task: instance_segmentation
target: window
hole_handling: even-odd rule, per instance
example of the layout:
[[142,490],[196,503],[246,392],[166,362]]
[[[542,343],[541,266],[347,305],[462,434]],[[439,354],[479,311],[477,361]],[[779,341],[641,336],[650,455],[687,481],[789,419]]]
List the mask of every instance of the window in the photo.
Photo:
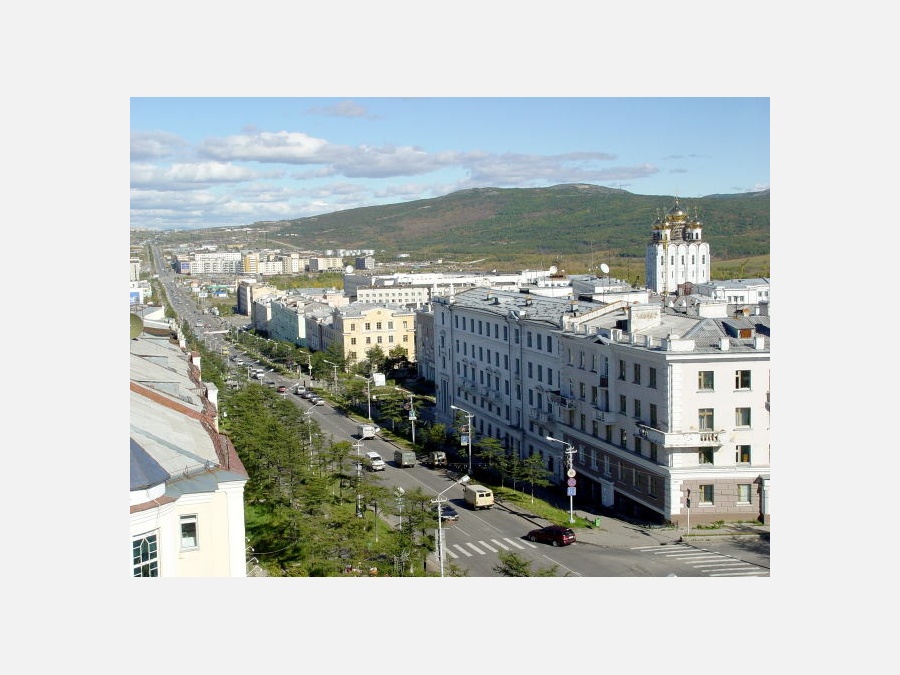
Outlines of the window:
[[383,336],[379,335],[378,337],[377,335],[377,343],[380,344],[381,344],[383,340]]
[[709,448],[702,448],[699,453],[699,464],[714,464],[713,457],[713,449]]
[[532,346],[532,334],[529,330],[526,333],[526,346],[529,348],[533,347]]
[[735,457],[735,461],[738,463],[748,464],[751,463],[751,445],[736,445]]
[[714,375],[713,371],[699,371],[698,376],[698,390],[703,391],[710,391],[714,390]]
[[369,330],[371,330],[371,323],[369,322],[365,322],[364,325],[364,329],[368,331]]
[[657,428],[658,420],[657,405],[652,403],[651,403],[649,407],[649,425],[654,428]]
[[371,344],[371,336],[367,336],[365,339],[367,345],[370,344]]
[[641,417],[641,401],[638,399],[633,399],[633,417],[640,419]]
[[735,372],[735,389],[751,389],[751,371],[747,370],[739,370]]
[[737,503],[742,504],[749,504],[751,501],[751,484],[738,484]]
[[380,321],[376,322],[376,330],[382,330],[382,323],[383,322]]
[[751,426],[751,409],[748,407],[735,408],[735,427],[747,427]]
[[714,504],[714,485],[699,485],[700,495],[700,504],[703,505],[703,504],[710,505]]
[[656,497],[657,492],[656,484],[656,480],[653,476],[648,476],[647,489],[648,495]]
[[388,320],[387,325],[388,330],[393,330],[394,326],[393,325],[393,321],[389,321]]
[[181,535],[181,549],[198,548],[197,523],[197,515],[186,515],[180,517]]
[[626,365],[624,360],[619,360],[619,372],[618,379],[625,380],[626,376]]
[[351,337],[351,345],[356,345],[356,339],[355,337]]
[[640,364],[636,363],[633,366],[633,383],[637,384],[641,384],[641,368]]
[[547,336],[547,347],[546,351],[550,353],[552,353],[553,349],[552,348],[552,336]]
[[623,395],[620,395],[620,413],[627,414],[627,397]]
[[146,534],[132,540],[133,548],[133,577],[159,577],[159,570],[157,534]]
[[654,442],[650,442],[650,448],[649,453],[651,461],[656,462],[658,461],[658,445]]
[[619,445],[623,448],[627,450],[627,441],[628,435],[626,429],[620,429],[620,434]]
[[714,416],[712,408],[704,408],[698,410],[698,426],[701,431],[710,431],[714,429]]
[[538,333],[536,336],[536,349],[541,350],[542,348],[542,335]]
[[657,372],[656,368],[651,367],[649,370],[649,381],[648,385],[650,388],[657,389]]

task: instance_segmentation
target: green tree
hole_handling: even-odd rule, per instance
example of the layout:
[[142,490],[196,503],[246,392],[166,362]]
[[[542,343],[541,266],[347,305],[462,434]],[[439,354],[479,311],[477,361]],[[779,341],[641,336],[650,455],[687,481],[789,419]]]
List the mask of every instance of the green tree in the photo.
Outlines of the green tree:
[[479,439],[472,453],[484,462],[490,470],[498,472],[501,478],[501,488],[503,485],[503,464],[506,453],[499,439],[491,436],[486,436]]
[[514,552],[506,552],[502,551],[498,553],[498,557],[500,564],[493,566],[493,570],[504,576],[511,577],[551,577],[555,576],[559,566],[555,564],[549,567],[541,568],[532,571],[531,566],[531,561],[526,560]]
[[381,346],[376,345],[366,351],[365,354],[369,373],[378,372],[384,372],[386,357],[385,353]]
[[445,425],[441,423],[436,423],[426,427],[422,435],[424,436],[423,444],[426,450],[431,448],[436,449],[441,449],[446,441],[446,435],[447,431]]
[[519,476],[522,481],[529,483],[530,487],[531,501],[534,502],[534,486],[546,486],[550,484],[548,478],[550,473],[544,466],[542,459],[538,453],[533,453],[521,462],[519,469]]

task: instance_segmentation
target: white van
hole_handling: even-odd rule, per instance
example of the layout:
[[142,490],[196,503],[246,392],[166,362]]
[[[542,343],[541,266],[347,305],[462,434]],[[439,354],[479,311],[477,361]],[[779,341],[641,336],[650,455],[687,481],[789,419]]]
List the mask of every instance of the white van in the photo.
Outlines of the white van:
[[494,504],[494,497],[491,490],[481,485],[476,485],[464,484],[463,486],[465,501],[475,509],[491,508]]
[[377,452],[369,451],[364,454],[368,460],[368,468],[372,471],[383,471],[386,465],[381,456]]

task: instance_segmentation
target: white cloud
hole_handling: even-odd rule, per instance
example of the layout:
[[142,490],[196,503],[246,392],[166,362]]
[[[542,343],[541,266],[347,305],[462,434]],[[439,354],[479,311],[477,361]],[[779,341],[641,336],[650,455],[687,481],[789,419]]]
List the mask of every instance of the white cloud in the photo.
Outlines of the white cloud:
[[324,163],[328,160],[321,155],[330,145],[324,140],[312,137],[304,133],[281,131],[279,132],[262,132],[252,135],[238,135],[204,141],[197,149],[201,154],[219,160],[273,162],[292,164]]
[[136,187],[179,190],[194,189],[212,184],[241,182],[255,179],[259,175],[252,170],[227,163],[206,162],[189,164],[174,164],[169,167],[138,163],[131,165],[131,186]]

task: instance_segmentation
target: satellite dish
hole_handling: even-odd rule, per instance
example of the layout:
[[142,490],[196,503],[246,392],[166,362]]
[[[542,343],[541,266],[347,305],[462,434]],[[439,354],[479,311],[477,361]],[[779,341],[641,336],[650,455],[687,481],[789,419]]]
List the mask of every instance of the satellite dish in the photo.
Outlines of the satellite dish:
[[354,271],[354,267],[351,265],[347,265],[345,268],[346,275],[347,274],[352,274]]
[[548,271],[552,275],[553,275],[557,273],[557,268],[555,265],[551,265]]
[[130,313],[130,339],[134,339],[138,337],[143,331],[143,322],[141,318],[137,315],[133,313]]
[[600,265],[600,269],[603,274],[608,274],[610,270],[609,266],[607,264],[603,263]]

